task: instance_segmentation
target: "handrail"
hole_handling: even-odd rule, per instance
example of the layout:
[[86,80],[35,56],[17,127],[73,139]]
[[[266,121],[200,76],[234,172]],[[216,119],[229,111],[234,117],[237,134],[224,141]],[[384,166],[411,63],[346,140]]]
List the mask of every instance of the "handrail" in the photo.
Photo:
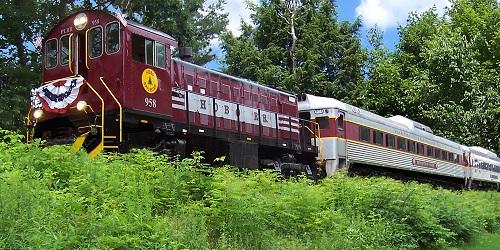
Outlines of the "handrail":
[[86,30],[85,35],[85,65],[87,69],[90,69],[88,65],[88,34],[89,30]]
[[123,111],[121,103],[120,103],[116,97],[108,87],[106,83],[104,82],[103,77],[100,77],[100,80],[104,86],[111,95],[112,97],[118,105],[119,107],[120,115],[119,113],[119,117],[120,137],[120,142],[122,142],[123,138]]
[[324,160],[323,153],[323,141],[320,139],[322,138],[321,135],[321,130],[319,126],[319,123],[314,122],[312,123],[316,126],[316,130],[318,135],[319,146],[317,147],[319,147],[320,155],[320,160],[322,161]]
[[69,39],[69,55],[68,66],[71,73],[71,74],[75,74],[74,73],[72,69],[72,41],[73,33],[71,33],[68,39]]
[[27,116],[25,118],[26,134],[26,143],[30,143],[31,141],[31,134],[30,136],[31,130],[30,132],[31,121],[30,117],[32,109],[32,108],[31,104],[30,107],[28,111]]
[[104,130],[105,132],[104,123],[105,118],[104,113],[105,106],[104,103],[104,99],[99,94],[91,85],[88,81],[86,82],[89,87],[96,95],[101,101],[101,143],[104,143]]
[[317,134],[312,131],[308,126],[302,126],[304,127],[316,138],[319,145],[315,145],[319,147],[319,156],[320,160],[323,160],[323,152],[322,147],[323,141],[322,143],[321,136],[319,126],[319,124],[315,122],[310,121],[313,125],[317,126],[317,130],[318,132]]

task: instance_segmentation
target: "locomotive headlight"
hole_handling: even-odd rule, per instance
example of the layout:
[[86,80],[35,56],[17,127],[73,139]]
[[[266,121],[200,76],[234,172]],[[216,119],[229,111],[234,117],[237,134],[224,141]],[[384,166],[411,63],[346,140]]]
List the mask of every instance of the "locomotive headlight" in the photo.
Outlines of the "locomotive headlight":
[[84,29],[87,24],[88,20],[88,19],[85,13],[81,13],[77,15],[74,20],[74,25],[77,30],[81,30]]
[[87,102],[85,101],[79,101],[76,106],[77,108],[77,110],[81,111],[85,109],[87,106]]
[[43,115],[43,110],[39,109],[36,109],[33,113],[33,117],[36,119],[38,119],[42,117]]

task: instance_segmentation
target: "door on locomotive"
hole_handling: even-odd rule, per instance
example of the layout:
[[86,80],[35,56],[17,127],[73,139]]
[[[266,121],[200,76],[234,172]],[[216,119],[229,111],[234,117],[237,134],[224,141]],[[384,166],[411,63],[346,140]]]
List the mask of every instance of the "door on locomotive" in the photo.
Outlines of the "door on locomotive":
[[83,33],[76,33],[75,36],[75,62],[74,71],[76,75],[80,75],[85,78],[83,79],[88,79],[88,71],[85,64],[85,34]]
[[338,164],[337,169],[341,169],[346,167],[347,153],[346,140],[346,131],[345,112],[341,110],[335,109],[334,110],[334,114],[336,114],[336,122],[335,120],[336,125],[335,127],[338,139],[337,140],[337,160]]
[[[89,80],[89,76],[88,55],[89,57],[88,35],[85,30],[81,31],[78,31],[72,34],[70,38],[71,40],[73,55],[73,67],[70,67],[75,76],[76,75],[82,76],[84,79]],[[97,129],[97,127],[93,127],[89,132],[84,132],[78,136],[73,144],[71,151],[73,153],[77,151],[82,147],[86,149],[86,150],[92,158],[98,155],[103,149],[103,138],[101,134],[102,132]],[[95,122],[96,124],[98,120],[96,116]],[[102,41],[102,35],[101,37],[101,43]],[[91,52],[92,54],[96,52]],[[99,53],[102,54],[102,51]]]

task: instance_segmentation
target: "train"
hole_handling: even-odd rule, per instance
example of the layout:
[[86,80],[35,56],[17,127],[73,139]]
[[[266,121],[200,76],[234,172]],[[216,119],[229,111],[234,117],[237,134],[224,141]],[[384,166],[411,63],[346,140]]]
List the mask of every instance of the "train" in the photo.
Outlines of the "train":
[[[480,147],[468,147],[435,135],[429,127],[401,116],[385,118],[331,98],[288,92],[196,65],[190,62],[189,48],[179,48],[174,37],[160,31],[103,11],[85,10],[74,13],[62,20],[47,33],[42,42],[42,84],[30,91],[30,106],[25,119],[28,142],[38,137],[49,143],[73,143],[73,153],[83,148],[93,158],[104,150],[127,151],[132,147],[146,147],[168,154],[183,157],[194,151],[203,151],[208,161],[225,155],[228,164],[247,169],[272,169],[286,176],[304,174],[315,180],[334,175],[337,170],[357,166],[369,166],[401,171],[408,176],[420,176],[465,186],[499,186],[500,159],[494,153]],[[173,56],[175,50],[179,54],[178,58]]]
[[321,137],[317,141],[320,156],[324,161],[324,168],[327,176],[334,175],[337,170],[351,166],[357,166],[359,171],[367,169],[371,172],[378,170],[393,176],[427,181],[442,186],[453,187],[498,188],[500,184],[500,160],[495,153],[477,146],[469,147],[433,134],[432,129],[420,123],[399,115],[386,118],[335,99],[305,94],[299,97],[299,108],[301,118],[315,121],[319,125],[318,133]]

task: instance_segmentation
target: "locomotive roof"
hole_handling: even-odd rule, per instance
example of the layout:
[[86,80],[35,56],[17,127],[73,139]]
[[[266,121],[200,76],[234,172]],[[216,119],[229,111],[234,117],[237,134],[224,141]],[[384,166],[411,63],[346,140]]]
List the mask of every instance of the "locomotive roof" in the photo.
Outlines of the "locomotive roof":
[[131,20],[126,19],[128,25],[130,25],[147,31],[155,34],[175,41],[176,39],[169,35],[163,32],[141,24]]
[[238,81],[239,81],[264,89],[277,93],[285,95],[292,97],[295,97],[295,94],[281,90],[269,87],[255,82],[248,79],[240,78],[226,74],[222,72],[206,68],[186,61],[182,60],[179,58],[173,58],[174,61],[184,64],[188,65],[191,67],[204,71],[222,76],[231,79]]
[[403,116],[395,116],[390,118],[386,118],[376,114],[351,105],[345,103],[333,98],[322,97],[306,94],[306,98],[305,101],[299,101],[299,111],[336,108],[344,111],[352,116],[363,118],[372,122],[403,131],[415,137],[420,137],[436,143],[440,143],[458,150],[463,150],[459,143],[435,135],[418,127],[420,125],[425,127],[430,128],[419,123],[414,123],[410,124],[408,121],[415,122]]

